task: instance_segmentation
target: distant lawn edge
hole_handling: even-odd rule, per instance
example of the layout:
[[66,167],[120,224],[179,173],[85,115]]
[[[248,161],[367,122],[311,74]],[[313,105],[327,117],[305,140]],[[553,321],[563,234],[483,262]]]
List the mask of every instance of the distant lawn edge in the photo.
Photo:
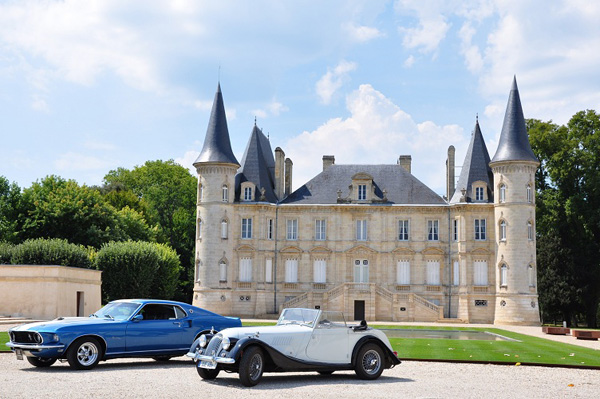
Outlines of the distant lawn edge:
[[528,362],[519,362],[519,366],[514,362],[485,361],[464,360],[452,359],[433,359],[411,358],[406,358],[398,357],[402,362],[406,361],[425,362],[453,363],[472,364],[477,364],[484,365],[488,364],[493,365],[512,366],[516,367],[527,366],[533,366],[551,368],[559,368],[582,369],[600,370],[600,366],[565,364],[534,363]]

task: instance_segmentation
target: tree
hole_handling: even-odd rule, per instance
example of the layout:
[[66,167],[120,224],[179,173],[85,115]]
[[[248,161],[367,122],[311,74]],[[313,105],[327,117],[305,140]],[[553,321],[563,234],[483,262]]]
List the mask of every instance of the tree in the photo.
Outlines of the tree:
[[13,243],[17,241],[17,217],[21,199],[21,191],[15,182],[11,184],[5,177],[0,176],[0,241],[13,242]]
[[[534,120],[528,121],[529,134],[532,147],[541,162],[536,178],[538,190],[537,205],[538,254],[545,253],[538,259],[540,280],[552,284],[550,278],[554,274],[556,283],[565,289],[560,294],[565,294],[567,298],[573,298],[572,289],[577,291],[577,302],[575,311],[565,304],[561,305],[563,314],[584,313],[588,326],[593,327],[597,325],[598,305],[600,301],[600,119],[594,110],[580,111],[573,116],[566,126],[558,126],[549,122]],[[550,293],[540,289],[541,300]],[[554,264],[560,259],[562,263],[558,265]],[[548,242],[556,245],[544,245]]]
[[147,205],[146,219],[150,225],[158,224],[156,241],[169,244],[179,255],[183,268],[180,275],[180,286],[176,295],[176,299],[191,302],[193,286],[196,190],[197,182],[187,169],[177,164],[173,160],[165,161],[156,161],[147,161],[143,166],[137,166],[131,170],[121,168],[111,171],[105,176],[103,189],[109,192],[118,190],[132,192]]

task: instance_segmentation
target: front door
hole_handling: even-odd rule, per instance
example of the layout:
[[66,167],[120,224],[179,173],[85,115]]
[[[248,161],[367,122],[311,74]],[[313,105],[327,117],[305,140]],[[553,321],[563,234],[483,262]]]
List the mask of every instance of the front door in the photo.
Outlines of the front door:
[[354,303],[354,320],[364,320],[365,318],[365,301],[363,300],[355,300]]

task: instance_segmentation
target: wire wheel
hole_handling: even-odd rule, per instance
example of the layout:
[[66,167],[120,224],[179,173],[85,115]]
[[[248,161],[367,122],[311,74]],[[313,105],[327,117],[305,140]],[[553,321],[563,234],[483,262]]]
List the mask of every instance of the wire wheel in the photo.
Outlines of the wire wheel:
[[240,362],[239,374],[241,382],[245,386],[253,386],[259,383],[263,373],[264,363],[264,358],[262,350],[258,347],[254,346],[245,351]]
[[359,378],[364,379],[375,379],[379,377],[383,370],[383,353],[381,349],[378,345],[370,343],[363,346],[359,351],[356,362],[355,371]]

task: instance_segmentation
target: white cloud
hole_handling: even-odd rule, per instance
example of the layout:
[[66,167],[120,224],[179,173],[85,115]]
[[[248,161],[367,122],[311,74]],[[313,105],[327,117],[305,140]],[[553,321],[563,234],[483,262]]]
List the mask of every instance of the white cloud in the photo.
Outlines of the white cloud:
[[445,38],[450,26],[442,15],[436,15],[436,16],[421,19],[417,28],[408,28],[400,27],[399,32],[404,35],[403,42],[404,47],[411,49],[418,48],[420,52],[427,54],[435,52],[443,39]]
[[45,112],[47,113],[49,110],[48,104],[42,96],[36,93],[33,97],[31,105],[34,110]]
[[413,65],[415,61],[415,57],[412,55],[410,55],[404,62],[404,66],[407,68],[411,68]]
[[331,119],[311,133],[306,131],[288,141],[284,149],[294,163],[294,171],[293,184],[298,187],[322,171],[321,159],[323,155],[335,155],[337,164],[395,164],[400,155],[408,154],[412,156],[413,174],[441,194],[445,186],[445,162],[448,145],[453,145],[458,149],[466,146],[467,140],[463,135],[463,129],[456,125],[440,126],[431,121],[415,122],[412,117],[370,85],[361,85],[358,89],[347,96],[346,105],[350,114],[349,118],[339,118]]
[[349,79],[349,72],[355,70],[357,66],[356,63],[342,60],[333,70],[329,70],[316,84],[316,91],[323,104],[330,104],[334,95]]
[[283,112],[288,112],[289,108],[276,100],[275,100],[265,106],[265,108],[252,110],[251,113],[255,116],[262,119],[266,119],[270,116],[279,116]]
[[385,36],[381,31],[376,28],[372,27],[364,26],[358,26],[352,23],[346,23],[343,27],[348,33],[353,40],[360,43],[364,43],[377,38]]
[[174,161],[180,165],[186,168],[195,176],[197,173],[193,164],[196,160],[198,157],[200,153],[199,151],[189,150],[191,151],[187,151],[180,157],[176,157]]

